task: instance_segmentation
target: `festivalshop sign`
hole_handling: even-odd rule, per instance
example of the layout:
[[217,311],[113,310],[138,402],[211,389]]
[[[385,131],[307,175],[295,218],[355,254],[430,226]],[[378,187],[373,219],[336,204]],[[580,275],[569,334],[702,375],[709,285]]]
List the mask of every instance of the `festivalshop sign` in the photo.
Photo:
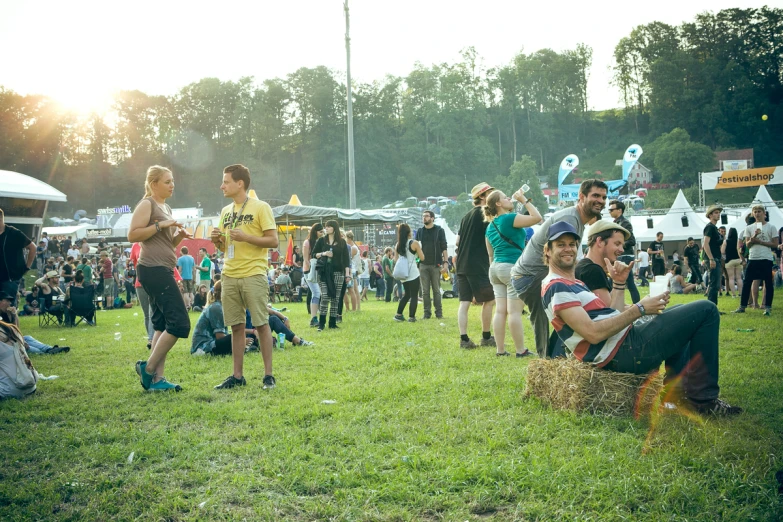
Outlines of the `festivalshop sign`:
[[732,170],[704,173],[702,175],[702,190],[725,189],[783,184],[783,166],[758,168],[742,170]]

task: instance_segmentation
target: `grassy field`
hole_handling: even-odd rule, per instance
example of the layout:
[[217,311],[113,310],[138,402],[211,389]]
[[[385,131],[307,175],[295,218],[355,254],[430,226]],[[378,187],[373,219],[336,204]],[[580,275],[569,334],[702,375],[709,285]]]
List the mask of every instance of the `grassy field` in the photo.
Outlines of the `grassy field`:
[[[189,356],[189,343],[181,342],[168,358],[167,377],[185,388],[180,394],[148,394],[141,389],[132,364],[147,355],[139,309],[99,312],[97,328],[39,329],[35,318],[23,318],[22,330],[42,341],[73,347],[69,354],[33,357],[40,373],[60,375],[57,380],[40,382],[38,392],[27,400],[0,401],[0,520],[495,520],[782,520],[783,502],[776,492],[775,471],[782,468],[783,301],[778,297],[776,314],[766,319],[756,310],[741,316],[725,315],[721,329],[721,395],[747,410],[739,418],[699,421],[668,412],[655,427],[647,419],[612,418],[555,411],[522,396],[529,359],[495,358],[494,349],[459,350],[455,300],[444,300],[446,319],[395,324],[392,304],[366,302],[361,313],[347,314],[341,330],[318,333],[308,328],[304,305],[296,303],[289,312],[295,330],[317,346],[275,351],[276,390],[261,390],[262,362],[257,352],[246,359],[247,388],[219,392],[211,388],[230,374],[230,359]],[[478,309],[471,310],[470,336],[480,338]],[[735,309],[736,299],[721,298],[721,310]],[[673,303],[689,302],[700,297],[673,296]],[[532,349],[531,325],[525,320],[527,343]]]

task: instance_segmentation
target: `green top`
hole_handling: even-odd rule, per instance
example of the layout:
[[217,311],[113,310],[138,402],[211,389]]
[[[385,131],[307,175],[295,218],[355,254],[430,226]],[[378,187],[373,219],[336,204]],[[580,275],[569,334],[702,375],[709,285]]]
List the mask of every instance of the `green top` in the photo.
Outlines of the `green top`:
[[81,264],[77,266],[77,270],[82,270],[84,276],[84,280],[85,284],[92,284],[92,267],[88,264]]
[[204,257],[199,267],[205,267],[209,269],[205,271],[199,271],[200,275],[199,280],[202,281],[207,281],[207,282],[211,280],[210,273],[212,262],[208,257]]
[[390,274],[386,272],[386,268],[388,265],[389,271],[389,272],[393,272],[394,263],[393,260],[384,256],[382,259],[382,264],[383,276],[386,278],[393,278]]

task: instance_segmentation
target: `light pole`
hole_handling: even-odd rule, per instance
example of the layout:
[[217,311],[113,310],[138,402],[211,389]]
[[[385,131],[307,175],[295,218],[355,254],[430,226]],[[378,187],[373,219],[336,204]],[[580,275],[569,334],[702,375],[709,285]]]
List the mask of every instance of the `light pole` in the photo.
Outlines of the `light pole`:
[[347,68],[347,123],[348,145],[349,203],[350,208],[356,208],[356,197],[355,176],[354,153],[353,125],[352,108],[352,92],[350,66],[350,47],[349,24],[349,13],[348,0],[345,0],[344,7],[346,28],[345,37]]

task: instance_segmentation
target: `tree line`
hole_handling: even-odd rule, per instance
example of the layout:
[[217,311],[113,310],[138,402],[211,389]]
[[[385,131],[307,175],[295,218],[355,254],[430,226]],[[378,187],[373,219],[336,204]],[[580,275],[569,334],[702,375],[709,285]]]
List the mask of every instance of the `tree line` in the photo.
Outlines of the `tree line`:
[[[458,195],[484,179],[510,189],[539,175],[554,180],[561,158],[572,152],[580,155],[582,176],[620,177],[614,162],[633,141],[646,147],[641,162],[652,168],[657,181],[694,183],[697,172],[714,168],[714,150],[754,147],[757,165],[778,165],[783,159],[783,9],[732,9],[698,15],[693,21],[676,26],[655,22],[637,27],[616,45],[613,82],[623,95],[617,110],[591,111],[587,91],[593,49],[586,45],[559,52],[548,49],[518,53],[508,65],[486,68],[475,48],[464,49],[458,62],[427,66],[417,63],[407,76],[354,85],[354,121],[357,198],[360,207],[369,208],[409,196]],[[68,194],[70,203],[61,210],[135,203],[141,195],[143,174],[151,163],[172,166],[178,184],[173,204],[183,207],[199,202],[211,213],[224,204],[218,189],[223,166],[240,161],[250,168],[259,197],[280,204],[295,192],[305,204],[347,205],[347,152],[345,85],[340,73],[322,67],[300,68],[283,78],[229,81],[207,78],[186,86],[172,96],[152,96],[136,90],[117,93],[111,112],[86,118],[63,110],[51,99],[38,95],[23,96],[0,87],[0,168],[25,173],[48,182]]]

